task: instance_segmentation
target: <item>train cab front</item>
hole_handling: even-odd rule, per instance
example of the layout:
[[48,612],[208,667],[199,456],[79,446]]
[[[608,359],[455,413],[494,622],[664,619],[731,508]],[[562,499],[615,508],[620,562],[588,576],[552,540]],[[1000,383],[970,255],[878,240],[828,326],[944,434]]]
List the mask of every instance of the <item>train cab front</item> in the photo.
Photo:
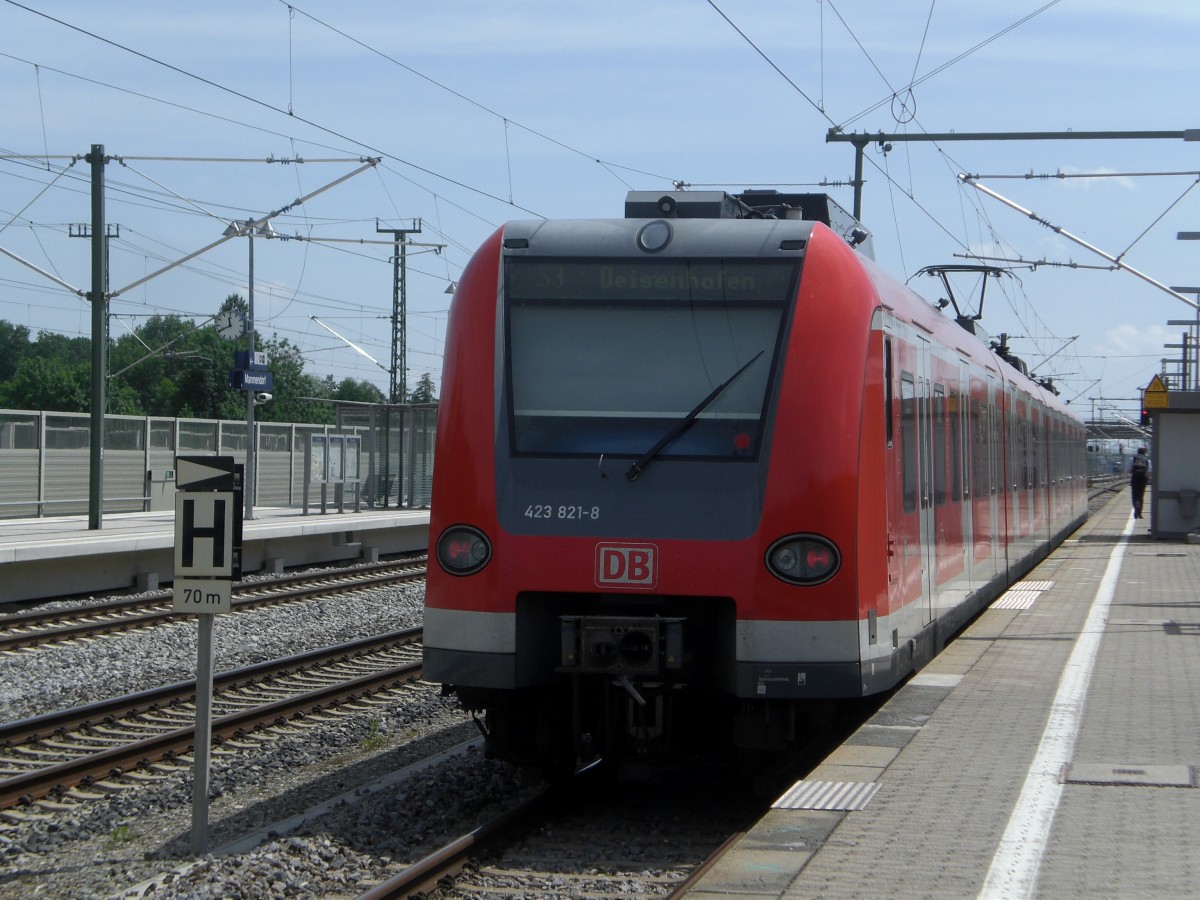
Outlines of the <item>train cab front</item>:
[[[810,221],[628,220],[510,223],[504,231],[493,284],[480,287],[496,303],[490,331],[475,320],[473,348],[447,346],[465,364],[489,366],[468,397],[455,398],[441,413],[431,528],[437,558],[427,585],[426,677],[452,685],[466,709],[485,712],[481,724],[492,752],[511,761],[564,770],[592,759],[668,753],[688,741],[714,738],[691,733],[708,720],[702,704],[737,692],[739,606],[765,574],[761,526],[776,395]],[[488,472],[478,461],[486,447]]]

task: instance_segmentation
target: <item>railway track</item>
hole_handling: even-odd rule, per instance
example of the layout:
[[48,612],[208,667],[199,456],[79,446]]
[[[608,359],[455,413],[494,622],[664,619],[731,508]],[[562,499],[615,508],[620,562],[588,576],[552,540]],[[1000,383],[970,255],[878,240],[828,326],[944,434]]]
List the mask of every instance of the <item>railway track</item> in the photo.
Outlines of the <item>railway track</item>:
[[[195,681],[185,682],[0,725],[0,809],[6,810],[55,796],[84,801],[95,796],[94,785],[107,779],[156,777],[155,764],[185,756],[193,749]],[[421,677],[421,628],[411,628],[225,672],[214,677],[213,741],[223,743],[243,741],[262,728],[284,725],[306,714],[374,696]]]
[[470,832],[455,839],[360,896],[357,900],[388,900],[426,894],[442,887],[451,887],[466,871],[478,868],[474,861],[476,856],[489,850],[499,841],[511,839],[512,829],[528,829],[531,823],[542,820],[548,815],[554,794],[553,789],[546,787],[531,797],[502,812]]
[[710,865],[760,810],[755,802],[732,797],[733,784],[713,786],[688,782],[672,785],[597,785],[568,788],[545,788],[458,837],[360,895],[359,900],[417,897],[461,898],[525,896],[571,897],[580,900],[606,900],[629,896],[681,896],[683,888]]
[[[25,650],[59,642],[92,637],[108,633],[133,631],[192,616],[172,610],[172,591],[168,589],[130,598],[61,609],[16,614],[0,617],[0,653]],[[418,580],[424,577],[426,557],[422,555],[394,561],[314,574],[295,574],[265,581],[235,583],[233,611],[240,612],[267,606],[308,600],[332,594]]]
[[1122,475],[1110,475],[1106,476],[1089,477],[1087,483],[1089,501],[1091,501],[1118,490],[1125,486],[1128,482],[1128,476]]
[[690,764],[646,781],[611,781],[609,774],[585,769],[571,782],[539,791],[441,846],[360,896],[359,900],[411,897],[438,898],[572,897],[576,900],[605,900],[633,896],[682,896],[766,810],[781,784],[788,784],[807,773],[882,705],[881,697],[842,705],[834,715],[817,715],[809,724],[811,733],[803,748],[770,766],[747,771],[744,766]]

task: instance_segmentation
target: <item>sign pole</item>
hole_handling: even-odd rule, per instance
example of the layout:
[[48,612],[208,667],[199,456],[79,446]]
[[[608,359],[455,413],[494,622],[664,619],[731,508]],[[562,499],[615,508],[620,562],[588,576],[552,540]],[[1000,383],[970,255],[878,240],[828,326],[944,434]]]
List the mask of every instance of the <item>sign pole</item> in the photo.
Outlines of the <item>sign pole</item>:
[[197,857],[208,853],[209,825],[209,797],[214,685],[214,615],[232,610],[232,581],[241,576],[242,518],[237,514],[242,508],[245,470],[230,457],[176,457],[175,536],[172,609],[198,615],[195,720],[193,748],[193,795],[191,849]]
[[195,733],[193,757],[193,797],[191,845],[194,856],[202,856],[208,852],[210,760],[211,752],[213,685],[213,638],[215,613],[199,613],[198,626],[195,711]]

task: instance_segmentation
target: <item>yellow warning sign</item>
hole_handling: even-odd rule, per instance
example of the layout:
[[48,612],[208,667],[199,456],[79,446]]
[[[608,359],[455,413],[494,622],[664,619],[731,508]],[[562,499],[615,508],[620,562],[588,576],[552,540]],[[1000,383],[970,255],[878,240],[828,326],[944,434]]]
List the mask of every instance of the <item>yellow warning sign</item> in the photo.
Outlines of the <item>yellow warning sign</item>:
[[1144,392],[1143,405],[1146,409],[1163,409],[1168,407],[1168,391],[1166,386],[1159,376],[1155,375],[1150,383],[1146,388]]

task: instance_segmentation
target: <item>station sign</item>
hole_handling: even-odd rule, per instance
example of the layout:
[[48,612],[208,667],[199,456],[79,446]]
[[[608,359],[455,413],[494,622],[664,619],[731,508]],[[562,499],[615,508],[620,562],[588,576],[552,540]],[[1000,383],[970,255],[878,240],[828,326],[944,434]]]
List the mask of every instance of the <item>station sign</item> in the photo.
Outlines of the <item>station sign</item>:
[[273,373],[265,370],[232,369],[229,376],[229,387],[240,390],[268,392],[273,390]]
[[268,356],[265,352],[257,351],[252,352],[248,351],[235,351],[234,355],[235,359],[235,368],[256,371],[261,371],[266,370],[268,363]]

